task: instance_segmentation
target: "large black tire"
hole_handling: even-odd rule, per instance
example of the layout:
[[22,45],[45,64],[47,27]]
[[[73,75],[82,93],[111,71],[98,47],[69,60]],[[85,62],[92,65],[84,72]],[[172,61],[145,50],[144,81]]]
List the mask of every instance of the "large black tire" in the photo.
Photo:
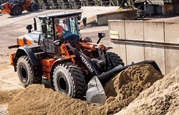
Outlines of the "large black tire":
[[15,15],[21,15],[23,10],[21,6],[14,6],[14,8],[12,10],[12,14]]
[[53,82],[53,86],[56,91],[60,91],[65,94],[66,94],[71,97],[76,98],[82,98],[84,95],[86,89],[86,85],[85,80],[83,73],[78,67],[78,66],[70,62],[64,62],[66,63],[59,64],[59,65],[55,67],[53,74],[52,80]]
[[36,3],[32,3],[30,7],[31,11],[38,11],[39,9],[39,5]]
[[91,38],[87,37],[83,40],[85,43],[91,42],[89,43],[93,43],[92,42]]
[[125,66],[124,65],[124,63],[120,56],[115,53],[111,52],[107,52],[107,54],[111,60],[113,64],[115,67],[119,65]]
[[42,82],[42,76],[36,77],[38,76],[33,76],[35,75],[34,72],[33,67],[31,65],[29,57],[25,55],[26,56],[22,56],[18,59],[17,64],[17,73],[20,81],[24,87],[26,87],[31,84],[37,83],[38,84]]

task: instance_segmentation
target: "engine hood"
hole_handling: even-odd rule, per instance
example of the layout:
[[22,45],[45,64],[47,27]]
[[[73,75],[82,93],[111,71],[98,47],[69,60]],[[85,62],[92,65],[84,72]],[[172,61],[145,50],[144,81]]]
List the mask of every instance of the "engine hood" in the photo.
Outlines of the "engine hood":
[[31,41],[35,43],[38,43],[39,37],[40,39],[41,31],[33,31],[30,33],[24,35],[26,36],[24,36],[26,39]]
[[35,30],[37,31],[33,31],[22,36],[19,36],[17,41],[18,43],[18,45],[22,46],[27,45],[31,45],[33,44],[37,45],[41,34],[41,31]]

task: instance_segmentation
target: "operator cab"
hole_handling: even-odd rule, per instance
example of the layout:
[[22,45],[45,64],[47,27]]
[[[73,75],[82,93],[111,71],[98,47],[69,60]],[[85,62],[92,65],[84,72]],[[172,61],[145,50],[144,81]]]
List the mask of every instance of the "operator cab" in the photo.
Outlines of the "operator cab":
[[[72,13],[61,13],[46,15],[39,16],[41,31],[42,32],[40,37],[39,44],[39,45],[43,44],[42,46],[46,53],[47,52],[56,54],[55,53],[55,45],[57,45],[57,41],[58,41],[58,45],[61,45],[61,43],[66,42],[72,42],[72,44],[78,43],[77,42],[80,36],[79,32],[78,23],[79,17],[81,16],[81,12],[74,12]],[[56,27],[57,25],[63,27],[64,29],[62,36],[59,36],[58,32]],[[55,22],[58,20],[58,23]]]

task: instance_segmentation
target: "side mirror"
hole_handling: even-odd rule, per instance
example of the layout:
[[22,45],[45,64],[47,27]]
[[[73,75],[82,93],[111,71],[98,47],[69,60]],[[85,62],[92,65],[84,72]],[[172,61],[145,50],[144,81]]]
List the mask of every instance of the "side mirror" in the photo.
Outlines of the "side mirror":
[[30,33],[32,29],[32,25],[27,25],[26,28],[28,31],[28,33]]
[[98,33],[98,38],[102,38],[105,37],[105,33]]
[[97,44],[100,42],[103,37],[105,37],[105,33],[98,33],[98,38],[99,38],[97,42]]

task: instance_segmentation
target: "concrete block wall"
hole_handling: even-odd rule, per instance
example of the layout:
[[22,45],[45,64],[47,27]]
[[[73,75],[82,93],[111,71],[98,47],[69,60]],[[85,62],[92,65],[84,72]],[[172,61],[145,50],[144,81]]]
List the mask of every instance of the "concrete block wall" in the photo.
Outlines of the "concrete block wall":
[[[110,38],[115,39],[124,39],[126,38],[125,33],[125,25],[124,21],[116,20],[114,20],[109,23],[111,24],[108,24],[109,31],[111,27],[112,28],[109,34],[110,36]],[[114,51],[118,54],[120,53],[121,58],[123,59],[124,63],[127,63],[126,58],[127,60],[126,53],[126,48],[125,48],[126,46],[122,44],[112,43],[111,45],[115,48],[111,50],[115,50],[114,49],[118,51]]]
[[101,25],[99,26],[103,25],[107,25],[108,24],[108,20],[133,20],[137,19],[137,10],[135,10],[131,9],[133,10],[126,9],[128,10],[116,11],[110,12],[101,14],[97,14],[96,17],[96,19],[97,25]]
[[[126,38],[124,39],[135,40],[143,40],[144,36],[143,29],[143,23],[140,23],[144,21],[137,21],[139,22],[133,21],[126,21],[125,24],[125,32]],[[126,55],[127,55],[126,63],[130,64],[132,62],[137,62],[143,60],[144,60],[144,48],[142,47],[138,47],[131,45],[126,45],[126,51],[127,49],[126,53],[127,51]],[[136,23],[134,27],[133,23]],[[134,36],[135,34],[135,38]]]
[[[144,41],[151,41],[160,42],[164,42],[164,23],[162,22],[153,22],[145,21],[143,22],[144,26],[144,31],[143,29],[144,35]],[[162,47],[155,47],[147,46],[149,47],[144,47],[145,52],[144,53],[145,57],[143,57],[147,60],[153,59],[154,60],[160,64],[160,67],[163,73],[165,73],[165,65],[164,50]]]
[[[178,30],[179,26],[179,22],[160,22],[146,21],[142,21],[138,20],[130,21],[118,20],[120,21],[114,20],[109,20],[108,23],[109,28],[109,32],[113,31],[113,33],[110,33],[111,39],[113,39],[112,41],[112,46],[114,49],[112,50],[122,57],[126,65],[130,64],[133,62],[137,62],[145,60],[155,60],[159,66],[163,74],[167,74],[168,73],[174,69],[179,66],[179,60],[178,62],[179,52],[179,35]],[[150,44],[145,45],[147,44],[134,43],[118,42],[122,40],[147,41],[145,42],[150,41]],[[168,46],[162,45],[153,45],[152,42],[158,43],[171,44],[173,44]],[[115,32],[119,35],[117,35],[113,38],[112,37],[114,33]]]
[[[179,27],[179,23],[177,22],[165,22],[164,28],[165,30],[165,42],[170,43],[174,43],[179,44],[179,33],[178,31]],[[165,48],[165,52],[166,64],[165,62],[167,69],[166,68],[166,73],[167,73],[175,67],[179,66],[179,60],[178,62],[179,53],[179,49],[177,48]]]

